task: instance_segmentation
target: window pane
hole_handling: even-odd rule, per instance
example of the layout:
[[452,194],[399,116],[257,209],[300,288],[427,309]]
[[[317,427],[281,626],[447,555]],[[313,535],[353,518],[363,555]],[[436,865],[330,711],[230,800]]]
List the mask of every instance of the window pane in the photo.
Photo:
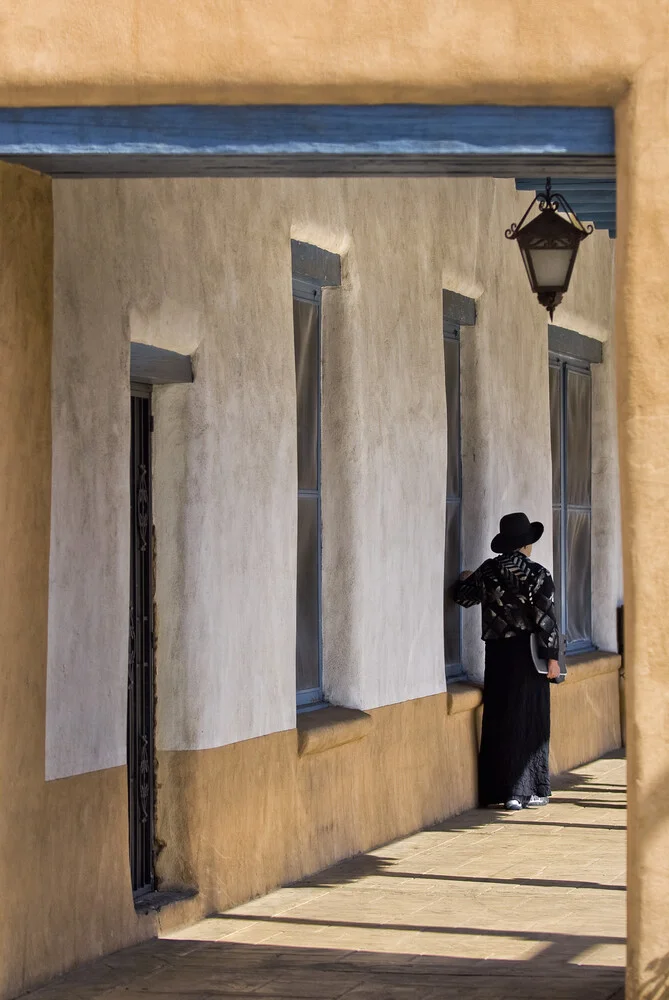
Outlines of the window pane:
[[319,652],[319,535],[318,497],[298,497],[298,550],[297,573],[297,653],[296,657],[297,677],[297,690],[300,691],[318,687],[320,683]]
[[459,665],[461,661],[460,640],[461,615],[459,606],[452,599],[451,592],[453,585],[457,579],[461,568],[460,551],[460,503],[450,503],[446,504],[446,537],[444,587],[444,626],[445,660],[447,665]]
[[562,428],[561,409],[561,389],[562,373],[561,368],[549,367],[550,414],[551,445],[552,467],[552,504],[557,504],[561,502],[561,432]]
[[567,501],[568,505],[589,506],[591,494],[591,378],[587,375],[568,370],[567,375]]
[[318,489],[318,416],[320,367],[319,362],[319,304],[293,299],[297,403],[298,461],[298,484],[300,489]]
[[459,341],[445,337],[444,342],[446,384],[447,422],[447,497],[452,498],[459,498],[461,494],[460,473],[460,383],[459,360],[460,346]]
[[[561,591],[562,569],[561,560],[562,556],[561,551],[561,513],[559,508],[553,510],[553,578],[555,586],[555,603],[558,623],[561,623]],[[562,625],[560,625],[561,632],[563,630]]]
[[591,640],[591,521],[590,514],[579,511],[567,511],[567,582],[568,586],[567,599],[568,612],[567,619],[567,641]]

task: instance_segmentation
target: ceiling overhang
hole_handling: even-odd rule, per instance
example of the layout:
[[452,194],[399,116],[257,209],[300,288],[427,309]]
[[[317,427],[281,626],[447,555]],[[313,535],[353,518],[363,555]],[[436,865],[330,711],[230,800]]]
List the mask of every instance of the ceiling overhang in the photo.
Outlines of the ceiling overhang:
[[613,111],[606,108],[571,108],[417,105],[339,106],[282,105],[278,106],[151,106],[0,109],[0,159],[25,165],[57,178],[108,177],[159,177],[464,176],[533,177],[549,174],[574,178],[615,178]]

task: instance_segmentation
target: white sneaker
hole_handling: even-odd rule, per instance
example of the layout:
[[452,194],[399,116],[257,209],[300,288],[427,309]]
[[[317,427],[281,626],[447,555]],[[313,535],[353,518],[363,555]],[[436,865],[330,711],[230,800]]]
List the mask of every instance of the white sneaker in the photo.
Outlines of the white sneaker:
[[517,799],[511,799],[506,802],[505,807],[506,811],[519,811],[523,809],[521,802]]
[[532,794],[527,807],[542,807],[548,805],[548,801],[549,801],[547,797],[540,797]]

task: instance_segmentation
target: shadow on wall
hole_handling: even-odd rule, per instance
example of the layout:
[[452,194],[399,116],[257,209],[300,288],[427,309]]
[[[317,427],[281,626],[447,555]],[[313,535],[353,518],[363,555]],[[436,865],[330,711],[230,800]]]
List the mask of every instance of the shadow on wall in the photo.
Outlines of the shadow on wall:
[[669,995],[669,953],[664,958],[653,961],[646,968],[645,976],[646,984],[644,990],[640,996],[640,1000],[665,1000]]

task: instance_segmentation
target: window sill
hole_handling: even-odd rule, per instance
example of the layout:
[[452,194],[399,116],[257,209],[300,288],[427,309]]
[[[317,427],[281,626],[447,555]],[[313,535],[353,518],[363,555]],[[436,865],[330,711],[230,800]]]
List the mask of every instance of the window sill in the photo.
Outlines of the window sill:
[[135,910],[139,914],[157,913],[166,907],[186,902],[197,897],[198,893],[197,889],[187,889],[183,890],[157,890],[138,896],[134,899]]
[[447,684],[447,712],[450,715],[473,711],[481,705],[483,696],[482,688],[468,681],[460,681],[453,683]]
[[297,704],[296,711],[298,716],[303,713],[317,711],[330,707],[328,702],[323,701],[313,703]]
[[564,683],[577,683],[592,677],[605,674],[619,672],[621,667],[621,657],[618,653],[598,651],[594,652],[570,655],[567,656],[567,673]]
[[297,718],[297,747],[299,756],[305,756],[319,753],[360,740],[366,737],[372,728],[373,722],[371,715],[362,711],[336,706],[328,706],[317,711],[300,713]]

